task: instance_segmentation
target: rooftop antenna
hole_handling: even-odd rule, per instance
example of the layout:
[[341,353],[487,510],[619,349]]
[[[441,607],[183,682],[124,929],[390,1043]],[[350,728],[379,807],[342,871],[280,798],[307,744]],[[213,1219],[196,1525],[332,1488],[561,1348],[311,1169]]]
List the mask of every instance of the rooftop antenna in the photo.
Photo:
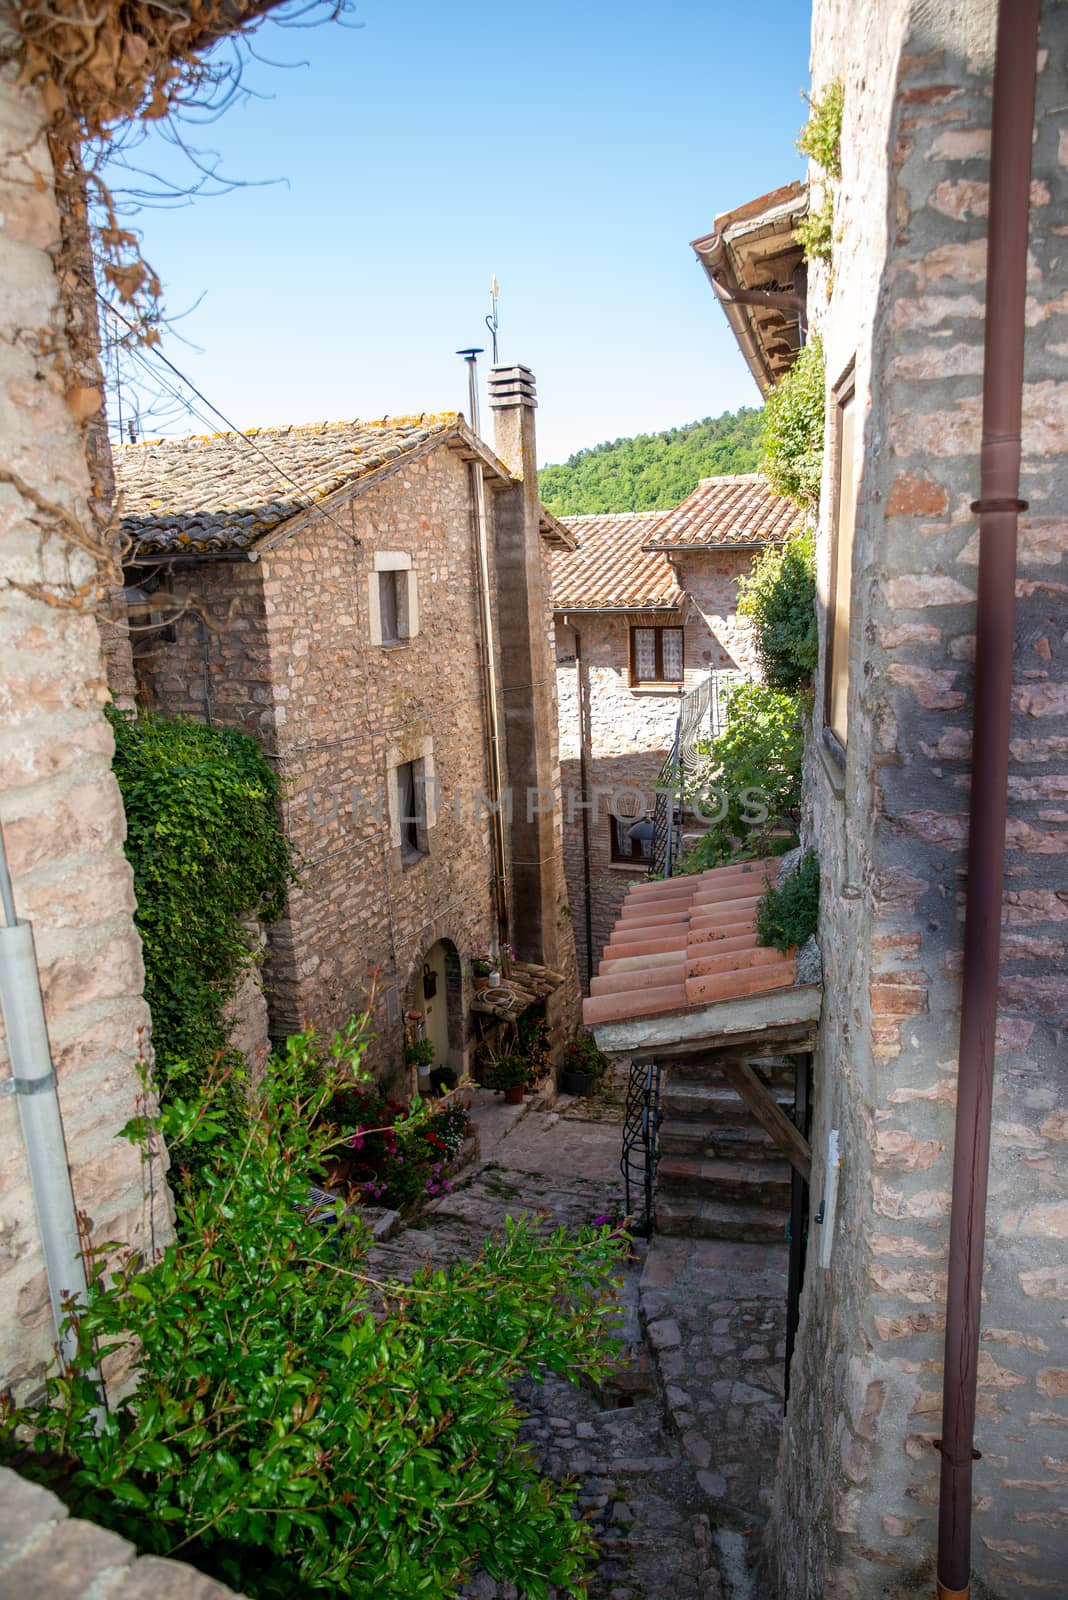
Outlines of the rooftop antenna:
[[483,352],[483,347],[471,347],[465,349],[457,350],[457,354],[464,358],[468,368],[469,398],[469,421],[473,432],[478,436],[479,430],[479,416],[477,374],[477,356]]
[[491,313],[486,316],[485,323],[491,335],[492,341],[492,357],[494,366],[498,365],[498,330],[499,326],[498,303],[499,286],[495,274],[491,283]]

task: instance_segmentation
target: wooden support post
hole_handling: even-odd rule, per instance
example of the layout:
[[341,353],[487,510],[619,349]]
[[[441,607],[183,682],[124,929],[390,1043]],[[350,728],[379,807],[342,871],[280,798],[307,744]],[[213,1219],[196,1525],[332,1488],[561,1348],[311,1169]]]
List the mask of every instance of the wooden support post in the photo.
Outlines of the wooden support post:
[[722,1064],[724,1076],[787,1157],[806,1183],[811,1183],[811,1150],[808,1142],[781,1108],[752,1068],[746,1063],[731,1062]]

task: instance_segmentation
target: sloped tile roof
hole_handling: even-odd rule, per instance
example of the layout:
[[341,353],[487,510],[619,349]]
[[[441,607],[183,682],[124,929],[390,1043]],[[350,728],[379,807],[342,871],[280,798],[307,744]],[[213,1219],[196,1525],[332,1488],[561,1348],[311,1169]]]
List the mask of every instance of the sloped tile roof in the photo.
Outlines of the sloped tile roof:
[[227,550],[246,550],[275,528],[352,482],[428,445],[436,436],[465,435],[506,478],[506,470],[470,432],[457,412],[252,429],[247,435],[235,433],[160,439],[114,449],[117,486],[121,494],[121,531],[132,541],[133,552],[210,553]]
[[592,1027],[735,1000],[789,986],[796,980],[795,958],[758,945],[755,927],[756,906],[768,885],[775,881],[782,862],[778,857],[729,865],[697,874],[640,884],[629,891],[583,1007],[583,1022]]
[[552,602],[556,611],[615,609],[674,609],[684,598],[666,557],[645,551],[644,546],[667,513],[654,511],[568,517],[561,519],[575,539],[577,547],[573,553],[553,552],[551,559]]
[[701,481],[695,491],[672,511],[664,513],[647,538],[646,550],[746,547],[785,541],[801,528],[802,515],[793,502],[772,492],[763,476],[758,473],[707,478]]

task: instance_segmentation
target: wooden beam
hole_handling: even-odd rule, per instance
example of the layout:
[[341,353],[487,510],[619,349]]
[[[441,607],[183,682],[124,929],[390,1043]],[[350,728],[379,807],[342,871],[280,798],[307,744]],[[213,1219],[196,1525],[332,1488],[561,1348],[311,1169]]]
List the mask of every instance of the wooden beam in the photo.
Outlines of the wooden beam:
[[811,1149],[807,1141],[787,1116],[751,1067],[747,1064],[730,1062],[723,1065],[724,1076],[807,1183],[811,1184]]

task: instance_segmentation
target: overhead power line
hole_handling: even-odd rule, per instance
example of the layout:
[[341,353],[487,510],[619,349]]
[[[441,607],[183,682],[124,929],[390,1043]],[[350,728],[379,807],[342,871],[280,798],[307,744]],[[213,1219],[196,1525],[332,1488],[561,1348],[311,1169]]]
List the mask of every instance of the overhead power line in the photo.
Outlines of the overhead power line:
[[[352,532],[336,519],[267,451],[234,423],[161,351],[154,349],[150,353],[192,392],[217,421],[223,422],[225,429],[238,437],[301,495],[306,503],[304,508],[317,510],[349,538]],[[141,347],[128,347],[127,353],[138,364],[194,417],[207,427],[214,430],[216,424],[200,411],[182,393],[167,382],[150,364]],[[129,331],[136,334],[138,329],[118,308],[102,298],[92,281],[79,273],[105,310],[124,324]]]

